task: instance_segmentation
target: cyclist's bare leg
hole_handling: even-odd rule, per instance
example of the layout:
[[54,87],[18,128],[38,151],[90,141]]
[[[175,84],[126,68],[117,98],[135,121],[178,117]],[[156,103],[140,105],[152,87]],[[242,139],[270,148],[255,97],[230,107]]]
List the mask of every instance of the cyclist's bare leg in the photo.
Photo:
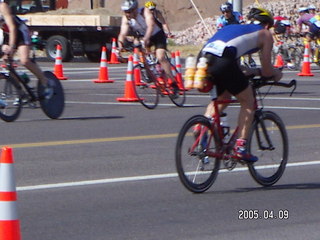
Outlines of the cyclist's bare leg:
[[37,77],[40,81],[43,86],[47,86],[47,80],[43,74],[43,73],[39,66],[34,62],[32,62],[29,56],[30,56],[30,47],[26,45],[22,45],[18,47],[18,51],[20,59],[21,64],[25,67]]
[[240,108],[239,116],[238,120],[239,134],[238,138],[243,139],[247,139],[248,137],[249,132],[254,116],[254,99],[251,86],[248,86],[247,88],[240,93],[235,96],[239,102],[241,107]]
[[171,71],[171,66],[165,55],[166,51],[165,49],[156,49],[156,56],[158,60],[168,77],[174,82],[176,82],[176,81]]
[[[207,117],[211,117],[213,116],[215,112],[214,105],[214,101],[213,101],[209,103],[206,110],[205,115]],[[218,100],[226,100],[231,99],[231,95],[232,96],[228,91],[226,91],[218,97]],[[223,110],[230,104],[219,104],[218,108],[220,113],[224,111]]]

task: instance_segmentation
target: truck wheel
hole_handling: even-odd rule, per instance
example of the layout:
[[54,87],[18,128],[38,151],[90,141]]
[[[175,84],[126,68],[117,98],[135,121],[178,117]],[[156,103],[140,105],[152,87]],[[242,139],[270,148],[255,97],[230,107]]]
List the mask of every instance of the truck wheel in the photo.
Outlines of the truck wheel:
[[72,51],[70,45],[68,41],[65,37],[57,35],[53,36],[51,36],[46,42],[45,51],[46,49],[46,54],[49,59],[54,60],[56,57],[56,47],[57,45],[61,45],[62,48],[61,53],[62,61],[68,62],[68,61],[72,60],[73,56]]

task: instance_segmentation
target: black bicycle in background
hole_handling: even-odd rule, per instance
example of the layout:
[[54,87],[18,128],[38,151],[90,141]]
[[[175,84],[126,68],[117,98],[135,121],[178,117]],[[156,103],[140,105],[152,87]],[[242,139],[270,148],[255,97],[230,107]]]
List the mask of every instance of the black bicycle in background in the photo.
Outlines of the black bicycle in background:
[[0,98],[1,102],[0,107],[0,118],[7,122],[15,121],[19,116],[24,105],[28,105],[33,108],[36,108],[38,102],[40,103],[40,107],[47,116],[52,119],[56,119],[60,117],[63,112],[65,104],[64,91],[59,79],[50,71],[45,71],[44,74],[48,81],[49,86],[53,88],[53,94],[48,100],[44,96],[44,87],[41,85],[39,79],[36,87],[32,87],[27,78],[17,72],[13,64],[12,58],[5,61],[5,68],[0,73]]

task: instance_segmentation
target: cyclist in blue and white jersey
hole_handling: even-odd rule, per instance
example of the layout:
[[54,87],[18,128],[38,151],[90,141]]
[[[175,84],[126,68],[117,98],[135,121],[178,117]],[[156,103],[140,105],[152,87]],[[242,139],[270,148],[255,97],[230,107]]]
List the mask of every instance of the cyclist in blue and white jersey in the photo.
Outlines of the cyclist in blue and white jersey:
[[[240,25],[227,25],[210,38],[201,51],[200,55],[206,57],[208,61],[207,79],[216,85],[218,100],[230,99],[233,94],[237,98],[241,106],[238,119],[239,135],[234,148],[235,153],[238,158],[248,162],[254,162],[259,159],[246,151],[246,142],[253,119],[254,115],[254,96],[246,75],[260,75],[278,82],[281,78],[282,74],[280,70],[274,68],[271,62],[271,53],[273,46],[273,39],[272,34],[268,29],[273,26],[273,15],[267,10],[260,8],[252,8],[247,18],[252,21],[252,24]],[[243,55],[257,52],[261,52],[260,57],[262,68],[258,69],[240,67],[239,62],[239,58]],[[214,110],[212,102],[207,109],[206,116],[212,116]],[[222,105],[220,111],[227,107]]]
[[218,30],[224,27],[225,26],[233,24],[239,24],[243,22],[243,18],[240,12],[233,11],[233,6],[231,3],[227,2],[220,6],[220,9],[223,15],[220,16],[217,20],[216,25]]

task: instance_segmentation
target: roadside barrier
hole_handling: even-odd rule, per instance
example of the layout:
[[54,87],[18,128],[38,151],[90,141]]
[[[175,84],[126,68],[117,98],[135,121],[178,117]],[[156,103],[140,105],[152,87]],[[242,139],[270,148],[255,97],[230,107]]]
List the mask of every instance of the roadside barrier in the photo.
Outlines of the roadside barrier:
[[10,147],[3,147],[2,149],[0,161],[0,240],[21,240],[20,223],[18,218],[17,209],[17,202],[16,185],[15,181],[13,161],[12,150]]
[[115,80],[110,80],[109,77],[107,65],[107,49],[104,45],[102,48],[102,50],[100,64],[100,66],[99,75],[97,80],[94,80],[94,83],[113,83],[114,81]]
[[311,72],[310,54],[310,47],[309,43],[306,43],[305,45],[304,56],[302,68],[300,73],[296,74],[299,76],[314,76]]
[[68,78],[64,76],[63,71],[62,58],[61,53],[61,49],[62,51],[61,45],[58,44],[56,48],[56,56],[55,60],[54,73],[59,80],[67,80]]
[[139,100],[135,92],[134,85],[134,83],[132,79],[133,75],[133,57],[131,54],[128,59],[128,65],[126,77],[125,86],[124,97],[120,98],[117,98],[117,101],[124,102],[138,102]]
[[117,53],[116,40],[114,37],[112,40],[112,48],[110,60],[108,63],[111,64],[119,64],[120,62],[118,60]]

